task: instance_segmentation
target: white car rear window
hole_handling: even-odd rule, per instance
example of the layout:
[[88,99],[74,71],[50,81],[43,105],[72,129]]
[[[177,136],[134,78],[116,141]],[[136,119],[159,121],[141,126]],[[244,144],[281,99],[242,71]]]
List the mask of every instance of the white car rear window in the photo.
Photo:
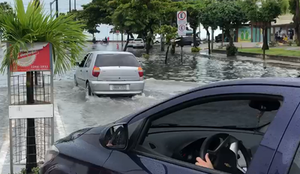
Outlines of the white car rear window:
[[140,66],[138,61],[137,60],[133,55],[127,54],[98,54],[97,57],[95,64],[95,66],[99,67],[110,66],[123,66],[138,67]]

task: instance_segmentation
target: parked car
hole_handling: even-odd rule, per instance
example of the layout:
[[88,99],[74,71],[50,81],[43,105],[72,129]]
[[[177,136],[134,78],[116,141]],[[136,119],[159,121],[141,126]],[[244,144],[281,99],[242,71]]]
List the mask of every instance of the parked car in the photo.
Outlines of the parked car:
[[[41,169],[41,174],[51,174],[57,172],[88,174],[97,173],[123,173],[138,174],[142,173],[189,174],[224,174],[228,173],[237,174],[299,174],[300,152],[299,146],[300,138],[300,96],[300,84],[298,78],[290,79],[260,78],[262,79],[249,79],[219,82],[197,88],[176,96],[151,107],[125,117],[108,125],[88,128],[77,131],[58,141],[48,152],[45,163]],[[207,152],[209,156],[215,169],[209,169],[195,165],[196,157],[204,157]]]
[[[181,44],[181,42],[182,42],[184,46],[187,45],[192,45],[193,43],[193,36],[184,36],[182,37],[182,41],[181,41],[181,37],[176,38],[175,41],[177,46],[180,46]],[[196,37],[196,39],[197,45],[195,46],[199,46],[201,43],[201,41],[199,37]]]
[[144,88],[143,71],[138,61],[135,56],[131,53],[127,52],[121,52],[95,51],[87,54],[84,58],[81,63],[78,64],[78,68],[74,76],[75,85],[87,89],[89,95],[96,94],[129,94],[127,95],[141,94]]
[[[218,34],[220,35],[215,36],[215,42],[217,43],[222,42],[222,34]],[[224,35],[224,42],[229,42],[228,38]]]
[[[154,44],[157,44],[161,42],[161,35],[156,35],[154,41],[153,40]],[[165,43],[166,42],[166,38],[164,36],[163,38],[163,42]]]
[[144,48],[145,46],[145,44],[142,38],[138,38],[134,40],[133,43],[133,48]]
[[133,47],[134,42],[134,38],[130,38],[128,43],[127,47]]

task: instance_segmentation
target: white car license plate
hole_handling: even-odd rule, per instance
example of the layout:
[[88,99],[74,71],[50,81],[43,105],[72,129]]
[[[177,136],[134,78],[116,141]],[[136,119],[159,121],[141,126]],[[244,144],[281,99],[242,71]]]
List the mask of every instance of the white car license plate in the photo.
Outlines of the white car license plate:
[[127,85],[111,85],[111,89],[114,90],[127,90]]

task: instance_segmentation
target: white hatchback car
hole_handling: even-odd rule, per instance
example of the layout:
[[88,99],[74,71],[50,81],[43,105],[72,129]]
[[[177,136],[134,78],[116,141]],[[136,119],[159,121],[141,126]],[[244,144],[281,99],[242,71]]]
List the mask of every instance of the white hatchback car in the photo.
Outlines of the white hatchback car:
[[89,95],[95,94],[104,95],[117,94],[134,95],[143,93],[144,87],[143,71],[138,61],[135,56],[131,53],[127,52],[101,51],[95,51],[87,54],[84,58],[81,63],[78,63],[78,68],[74,76],[75,85],[87,89]]
[[142,38],[138,38],[134,40],[133,43],[133,48],[144,48],[145,46],[145,44]]

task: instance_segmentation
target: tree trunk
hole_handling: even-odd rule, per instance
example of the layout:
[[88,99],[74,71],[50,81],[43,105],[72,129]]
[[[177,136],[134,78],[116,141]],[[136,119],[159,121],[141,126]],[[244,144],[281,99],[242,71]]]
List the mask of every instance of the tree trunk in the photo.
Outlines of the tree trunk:
[[147,35],[149,36],[145,37],[147,38],[146,47],[146,54],[149,54],[150,53],[151,45],[152,38],[153,34],[150,32],[151,33]]
[[160,36],[160,40],[161,44],[160,42],[161,51],[163,52],[165,49],[164,39],[164,35],[162,33]]
[[224,41],[224,30],[222,28],[222,39],[221,46],[223,49]]
[[232,29],[230,29],[229,32],[228,36],[229,38],[229,45],[230,47],[234,46],[234,40],[233,42],[234,34],[234,33]]
[[127,49],[127,48],[129,41],[129,35],[131,34],[127,33],[127,40],[124,48],[123,51],[126,51]]
[[166,51],[165,60],[165,64],[167,64],[168,60],[168,56],[170,44],[169,44]]
[[207,31],[208,45],[208,54],[211,54],[210,41],[210,33],[207,27],[206,31]]
[[172,46],[171,49],[171,54],[174,55],[175,53],[176,44],[174,43],[172,43],[171,46]]
[[[35,123],[34,119],[30,118],[32,119],[27,119],[27,126],[26,151],[26,172],[29,173],[31,172],[33,168],[37,167],[36,150],[35,130]],[[26,72],[26,91],[27,103],[28,105],[33,104],[34,104],[34,77],[33,72]]]
[[300,46],[300,13],[299,4],[299,0],[295,0],[296,4],[295,11],[294,22],[295,28],[296,40],[297,46]]
[[196,29],[198,28],[193,28],[193,47],[197,48],[196,47],[198,46],[196,38]]
[[264,50],[268,50],[269,49],[268,42],[268,29],[269,28],[265,27],[263,29],[263,44],[262,49]]
[[213,51],[214,39],[214,30],[212,28],[212,35],[211,39],[212,37],[211,42],[211,53]]
[[124,43],[123,32],[121,32],[121,33],[121,48],[123,49],[124,44],[123,41]]

